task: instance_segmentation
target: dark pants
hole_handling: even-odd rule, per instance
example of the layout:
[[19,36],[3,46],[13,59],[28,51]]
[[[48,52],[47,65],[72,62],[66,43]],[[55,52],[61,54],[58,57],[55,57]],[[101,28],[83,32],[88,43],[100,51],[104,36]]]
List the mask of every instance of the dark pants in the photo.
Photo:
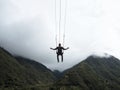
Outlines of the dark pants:
[[61,60],[63,63],[63,52],[62,54],[58,54],[57,52],[57,60],[59,63],[59,56],[61,56]]

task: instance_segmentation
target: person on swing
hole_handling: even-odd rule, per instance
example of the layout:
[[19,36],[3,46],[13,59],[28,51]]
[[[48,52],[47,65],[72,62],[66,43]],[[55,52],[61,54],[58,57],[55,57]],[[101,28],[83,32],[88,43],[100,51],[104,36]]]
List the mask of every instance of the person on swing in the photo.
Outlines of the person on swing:
[[69,47],[65,48],[61,46],[61,43],[59,43],[59,46],[55,48],[51,48],[49,49],[56,50],[57,58],[58,63],[59,61],[59,56],[61,56],[62,63],[63,61],[63,50],[65,50],[69,49]]

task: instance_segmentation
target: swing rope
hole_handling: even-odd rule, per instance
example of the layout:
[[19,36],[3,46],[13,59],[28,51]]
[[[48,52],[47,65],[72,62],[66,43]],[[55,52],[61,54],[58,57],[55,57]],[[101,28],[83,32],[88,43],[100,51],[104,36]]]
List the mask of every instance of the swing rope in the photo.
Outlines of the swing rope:
[[66,22],[67,10],[67,0],[65,0],[65,10],[64,23],[64,27],[63,40],[63,48],[65,44],[65,39],[66,27]]
[[59,44],[61,40],[61,0],[60,1],[60,3],[59,12],[60,10],[59,15]]
[[56,5],[57,7],[56,2],[57,4],[56,0],[55,1],[55,36],[56,46],[57,48],[57,22],[56,9],[57,8]]
[[[57,13],[56,10],[57,10],[57,1],[55,0],[55,33],[57,34],[55,35],[56,46],[57,46],[57,44],[61,42],[61,18],[63,17],[61,15],[62,14],[62,10],[61,10],[63,8],[61,6],[62,5],[62,0],[59,1],[59,20],[57,24]],[[64,26],[63,26],[63,43],[62,42],[63,46],[64,46],[65,43],[65,33],[66,33],[66,14],[67,14],[67,0],[65,0],[65,12],[64,13],[65,16],[64,16]],[[57,30],[58,30],[58,33],[57,33]],[[59,26],[58,25],[59,25]],[[57,27],[58,26],[58,27]]]

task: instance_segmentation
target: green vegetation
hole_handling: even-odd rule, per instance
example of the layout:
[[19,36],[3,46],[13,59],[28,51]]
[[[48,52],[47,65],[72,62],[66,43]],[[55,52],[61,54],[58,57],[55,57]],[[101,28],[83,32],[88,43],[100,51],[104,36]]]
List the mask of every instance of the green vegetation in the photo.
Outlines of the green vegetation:
[[15,57],[5,50],[1,48],[0,49],[0,90],[120,90],[120,61],[114,57],[104,58],[103,58],[92,56],[89,57],[85,60],[71,68],[63,72],[55,71],[53,72],[47,68],[43,65],[35,61],[21,57]]
[[21,89],[25,90],[29,90],[29,89],[33,90],[37,90],[35,86],[38,85],[42,87],[42,86],[46,87],[44,85],[52,84],[56,79],[56,78],[50,70],[41,64],[32,60],[27,59],[20,57],[15,57],[10,54],[10,53],[5,50],[1,48],[0,49],[0,90],[20,90],[18,89],[23,90]]
[[[72,68],[66,71],[66,73],[63,78],[58,81],[55,85],[55,86],[60,87],[58,90],[77,90],[77,89],[80,90],[120,90],[120,61],[117,59],[113,57],[105,58],[103,58],[91,56],[89,57],[85,60]],[[64,88],[66,89],[59,89],[64,86],[65,86]],[[76,89],[74,89],[75,87]]]

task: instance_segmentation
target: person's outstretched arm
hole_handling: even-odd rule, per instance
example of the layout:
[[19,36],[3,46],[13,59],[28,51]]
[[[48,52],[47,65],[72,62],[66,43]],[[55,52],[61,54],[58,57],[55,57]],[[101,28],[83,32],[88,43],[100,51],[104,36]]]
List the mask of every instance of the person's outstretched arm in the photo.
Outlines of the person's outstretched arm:
[[57,50],[57,48],[51,48],[49,49],[56,50]]
[[63,50],[66,50],[70,48],[68,46],[67,48],[63,48]]

